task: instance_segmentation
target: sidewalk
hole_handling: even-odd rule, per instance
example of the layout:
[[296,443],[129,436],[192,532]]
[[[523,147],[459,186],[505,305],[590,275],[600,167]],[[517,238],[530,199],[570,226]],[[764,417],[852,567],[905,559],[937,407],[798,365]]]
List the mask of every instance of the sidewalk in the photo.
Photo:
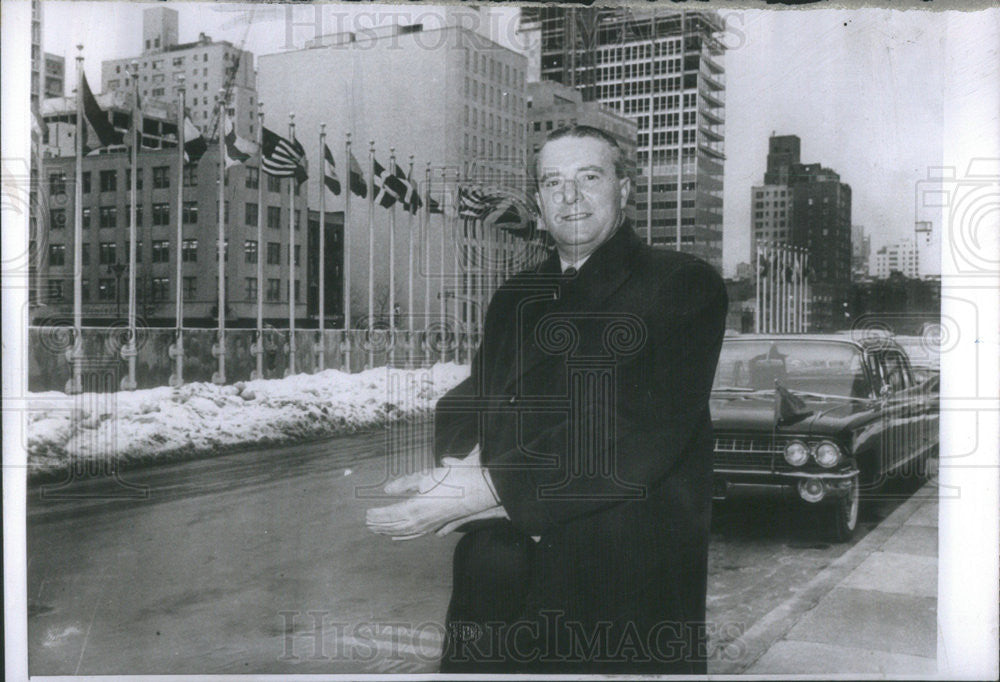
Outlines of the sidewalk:
[[751,627],[738,642],[744,647],[739,660],[708,666],[711,674],[806,674],[825,675],[846,674],[929,676],[936,675],[938,518],[937,477],[926,483],[857,544],[820,573],[793,597],[776,608]]

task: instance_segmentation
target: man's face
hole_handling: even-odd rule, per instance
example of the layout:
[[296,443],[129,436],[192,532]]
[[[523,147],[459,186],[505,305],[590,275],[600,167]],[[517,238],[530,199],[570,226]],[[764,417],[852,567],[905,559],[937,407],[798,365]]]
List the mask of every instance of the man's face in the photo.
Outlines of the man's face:
[[628,199],[629,179],[616,177],[614,163],[615,153],[611,146],[602,140],[588,137],[565,137],[545,143],[538,160],[539,182],[538,200],[547,229],[552,236],[561,256],[567,261],[576,261],[590,254],[613,233]]

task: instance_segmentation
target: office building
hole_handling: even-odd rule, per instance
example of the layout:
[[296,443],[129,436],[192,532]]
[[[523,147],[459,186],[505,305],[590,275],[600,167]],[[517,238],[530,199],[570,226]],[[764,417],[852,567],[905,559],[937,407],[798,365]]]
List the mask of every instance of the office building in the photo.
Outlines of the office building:
[[724,29],[720,17],[712,11],[692,10],[679,11],[635,7],[523,8],[521,24],[530,28],[536,23],[541,25],[540,78],[555,81],[582,91],[584,101],[596,101],[637,122],[636,228],[654,244],[675,247],[703,258],[721,270],[725,83],[722,45],[716,36]]
[[870,238],[863,225],[854,225],[852,228],[851,245],[852,243],[851,275],[852,281],[860,280],[869,277],[869,264],[871,256]]
[[847,319],[845,313],[851,278],[852,255],[851,220],[851,187],[841,181],[837,173],[816,163],[803,165],[800,158],[801,142],[797,136],[772,136],[769,140],[769,153],[763,185],[752,187],[751,194],[753,223],[750,256],[755,259],[757,242],[779,242],[806,249],[809,253],[811,299],[809,317],[811,330],[828,331],[842,328]]
[[65,93],[65,59],[61,56],[48,53],[44,53],[44,77],[43,98],[62,97]]
[[[196,166],[185,167],[183,205],[178,205],[177,149],[143,150],[139,156],[137,215],[137,314],[149,325],[173,325],[175,317],[177,258],[181,259],[185,325],[212,326],[217,321],[218,146],[212,144]],[[289,286],[289,180],[263,176],[255,165],[231,167],[226,173],[224,192],[227,321],[231,326],[254,326],[258,294],[264,297],[264,321],[277,327],[287,326]],[[105,324],[126,314],[128,297],[129,209],[129,154],[123,151],[85,156],[81,180],[83,196],[83,270],[82,293],[85,324]],[[35,294],[47,314],[73,311],[74,195],[72,185],[76,159],[69,155],[47,159],[48,224],[43,227],[45,290]],[[304,184],[295,200],[296,317],[302,326],[309,325],[310,285],[318,265],[318,214],[312,214],[307,226],[308,187]],[[338,265],[342,262],[342,215],[327,213],[326,262]],[[338,267],[328,267],[326,309],[332,317],[340,314]],[[257,227],[258,210],[264,214],[264,242],[258,244]],[[264,259],[264,280],[257,281],[257,259]],[[264,181],[264,206],[258,206],[258,185]],[[183,221],[181,242],[177,241],[177,217]]]
[[105,92],[127,92],[130,86],[129,70],[133,62],[138,65],[140,97],[144,107],[149,103],[177,105],[179,93],[180,76],[184,76],[187,108],[195,125],[207,136],[217,136],[218,113],[217,98],[222,89],[233,111],[238,133],[253,138],[257,120],[257,97],[253,54],[225,41],[214,41],[202,32],[195,42],[178,43],[178,13],[174,10],[162,7],[152,7],[143,11],[143,52],[136,56],[102,62],[101,88]]
[[[369,143],[374,140],[376,161],[388,169],[392,150],[397,164],[408,174],[412,157],[414,179],[426,196],[425,174],[430,163],[432,195],[444,205],[454,206],[456,182],[466,180],[502,188],[520,196],[527,191],[525,170],[527,165],[525,58],[471,30],[451,24],[429,29],[419,25],[391,25],[358,33],[344,32],[316,37],[301,49],[260,56],[258,86],[265,116],[265,127],[287,136],[290,112],[294,112],[295,136],[307,150],[313,210],[318,208],[322,162],[318,140],[323,123],[343,189],[339,196],[326,193],[327,209],[344,210],[348,181],[346,134],[351,133],[351,152],[367,178],[369,170]],[[419,216],[412,217],[397,205],[394,209],[373,208],[375,315],[384,314],[392,277],[395,301],[403,315],[423,315],[425,286],[429,286],[428,307],[436,315],[442,291],[449,306],[458,298],[471,304],[462,314],[465,322],[477,322],[486,303],[481,293],[471,292],[467,281],[455,282],[455,236],[436,214],[425,239],[418,233]],[[351,268],[352,324],[367,316],[369,232],[368,201],[353,194],[347,231]],[[411,242],[417,263],[431,262],[430,271],[422,266],[415,281],[413,311],[408,310],[408,261]],[[467,232],[458,237],[461,248],[484,246],[489,235]],[[391,215],[395,212],[394,259],[389,258]]]
[[935,230],[931,221],[916,221],[914,227],[914,242],[917,250],[918,270],[918,276],[927,279],[939,278],[941,274],[941,243],[939,230]]
[[920,277],[919,268],[919,259],[917,246],[912,239],[906,238],[898,242],[886,245],[877,249],[873,256],[872,263],[872,276],[877,279],[884,279],[889,277],[893,272],[897,272],[909,278],[916,278]]

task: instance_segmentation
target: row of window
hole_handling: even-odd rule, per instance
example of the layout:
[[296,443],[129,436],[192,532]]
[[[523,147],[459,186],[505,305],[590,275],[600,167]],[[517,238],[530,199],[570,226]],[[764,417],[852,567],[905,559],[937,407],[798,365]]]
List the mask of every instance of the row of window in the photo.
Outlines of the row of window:
[[648,60],[655,56],[679,55],[681,51],[681,41],[679,37],[656,42],[655,46],[649,43],[637,45],[600,49],[596,51],[596,63],[615,63],[625,61]]
[[[113,278],[100,278],[97,283],[97,300],[107,302],[118,300],[124,295],[124,287],[120,280]],[[172,299],[172,288],[169,277],[153,277],[148,280],[150,300],[154,302],[166,302]],[[63,301],[70,299],[73,288],[73,280],[48,280],[48,301]],[[268,278],[264,301],[271,302],[287,301],[288,286],[285,280],[286,297],[282,300],[281,293],[283,280],[279,278]],[[197,276],[185,276],[182,280],[182,294],[185,300],[190,301],[197,296]],[[254,277],[246,277],[244,283],[244,302],[256,302],[258,295],[258,280]],[[83,302],[89,302],[91,298],[90,279],[83,278],[81,282],[81,297]],[[295,299],[301,301],[301,289],[300,280],[294,282]]]
[[474,101],[479,101],[484,105],[517,114],[523,110],[524,104],[524,99],[518,95],[478,81],[466,75],[464,83],[464,96]]
[[516,124],[512,127],[512,122],[510,118],[503,116],[485,112],[481,112],[477,107],[471,107],[471,118],[469,105],[465,105],[464,112],[464,125],[479,128],[500,134],[507,135],[511,134],[512,128],[516,128]]
[[[151,263],[170,263],[170,240],[152,240]],[[117,242],[100,242],[99,247],[99,265],[113,265],[118,261]],[[67,261],[65,244],[49,244],[48,261],[50,266],[64,266]],[[198,262],[198,239],[183,239],[181,249],[182,262]],[[278,242],[267,242],[266,263],[270,265],[281,265],[282,244]],[[258,263],[258,240],[244,240],[244,263],[254,264]],[[89,265],[91,248],[90,243],[82,242],[82,265]],[[136,243],[136,262],[143,263],[143,242],[139,239]],[[294,259],[296,267],[301,265],[301,245],[294,245]],[[130,242],[125,240],[123,255],[128,258]],[[228,262],[228,238],[224,244],[224,260]],[[213,257],[213,263],[218,257],[217,250]]]
[[[167,226],[171,224],[169,203],[152,203],[152,226]],[[100,206],[98,210],[100,228],[116,228],[118,224],[118,210],[116,206]],[[272,229],[282,229],[285,212],[281,207],[267,206],[267,226]],[[50,230],[56,231],[64,229],[68,223],[67,209],[50,209]],[[197,224],[199,220],[199,207],[197,202],[191,201],[183,203],[182,212],[183,224]],[[256,226],[258,218],[258,203],[246,202],[243,220],[247,226]],[[91,225],[92,207],[83,207],[82,212],[82,229],[89,229]],[[136,226],[143,226],[144,218],[143,204],[136,205]],[[295,222],[297,230],[301,228],[301,210],[295,210]],[[123,214],[124,222],[128,224],[130,207],[126,204]],[[225,222],[229,222],[229,201],[225,206]]]
[[[622,111],[627,115],[644,112],[649,112],[651,102],[649,97],[627,100],[623,103],[618,99],[619,95],[614,95],[615,99],[611,99],[611,95],[600,94],[601,103],[618,111]],[[684,109],[694,109],[697,105],[697,93],[685,93],[682,100],[681,95],[663,95],[651,98],[654,110],[679,109],[682,101]]]
[[464,55],[465,68],[473,73],[481,73],[493,80],[501,80],[504,85],[511,85],[515,87],[524,87],[524,74],[516,68],[512,69],[509,65],[504,64],[484,54],[471,54],[467,48]]
[[[49,174],[49,190],[52,197],[68,193],[68,177],[66,171],[56,171]],[[168,189],[171,185],[171,166],[158,166],[152,168],[153,189]],[[98,171],[99,187],[101,192],[118,191],[118,171],[114,169]],[[257,189],[259,185],[259,168],[246,166],[245,185],[247,189]],[[197,166],[184,166],[184,186],[189,187],[197,186]],[[279,194],[282,190],[281,177],[265,174],[267,179],[267,191]],[[82,192],[88,195],[92,190],[92,171],[83,171],[81,178]],[[130,189],[131,177],[131,168],[125,168],[123,189]],[[141,167],[136,177],[137,190],[143,190],[144,171]],[[225,183],[228,185],[228,175]],[[300,193],[296,187],[296,194]]]

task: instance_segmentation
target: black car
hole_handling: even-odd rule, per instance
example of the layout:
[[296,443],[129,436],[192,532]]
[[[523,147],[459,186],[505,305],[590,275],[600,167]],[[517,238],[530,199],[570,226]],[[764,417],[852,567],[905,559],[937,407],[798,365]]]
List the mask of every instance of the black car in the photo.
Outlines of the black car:
[[938,409],[936,392],[914,378],[906,352],[890,337],[853,339],[842,335],[743,335],[725,337],[713,388],[711,406],[715,437],[714,468],[716,499],[734,497],[746,490],[774,492],[809,505],[822,505],[822,515],[834,540],[849,540],[856,526],[862,492],[876,489],[891,476],[923,476],[938,447]]

